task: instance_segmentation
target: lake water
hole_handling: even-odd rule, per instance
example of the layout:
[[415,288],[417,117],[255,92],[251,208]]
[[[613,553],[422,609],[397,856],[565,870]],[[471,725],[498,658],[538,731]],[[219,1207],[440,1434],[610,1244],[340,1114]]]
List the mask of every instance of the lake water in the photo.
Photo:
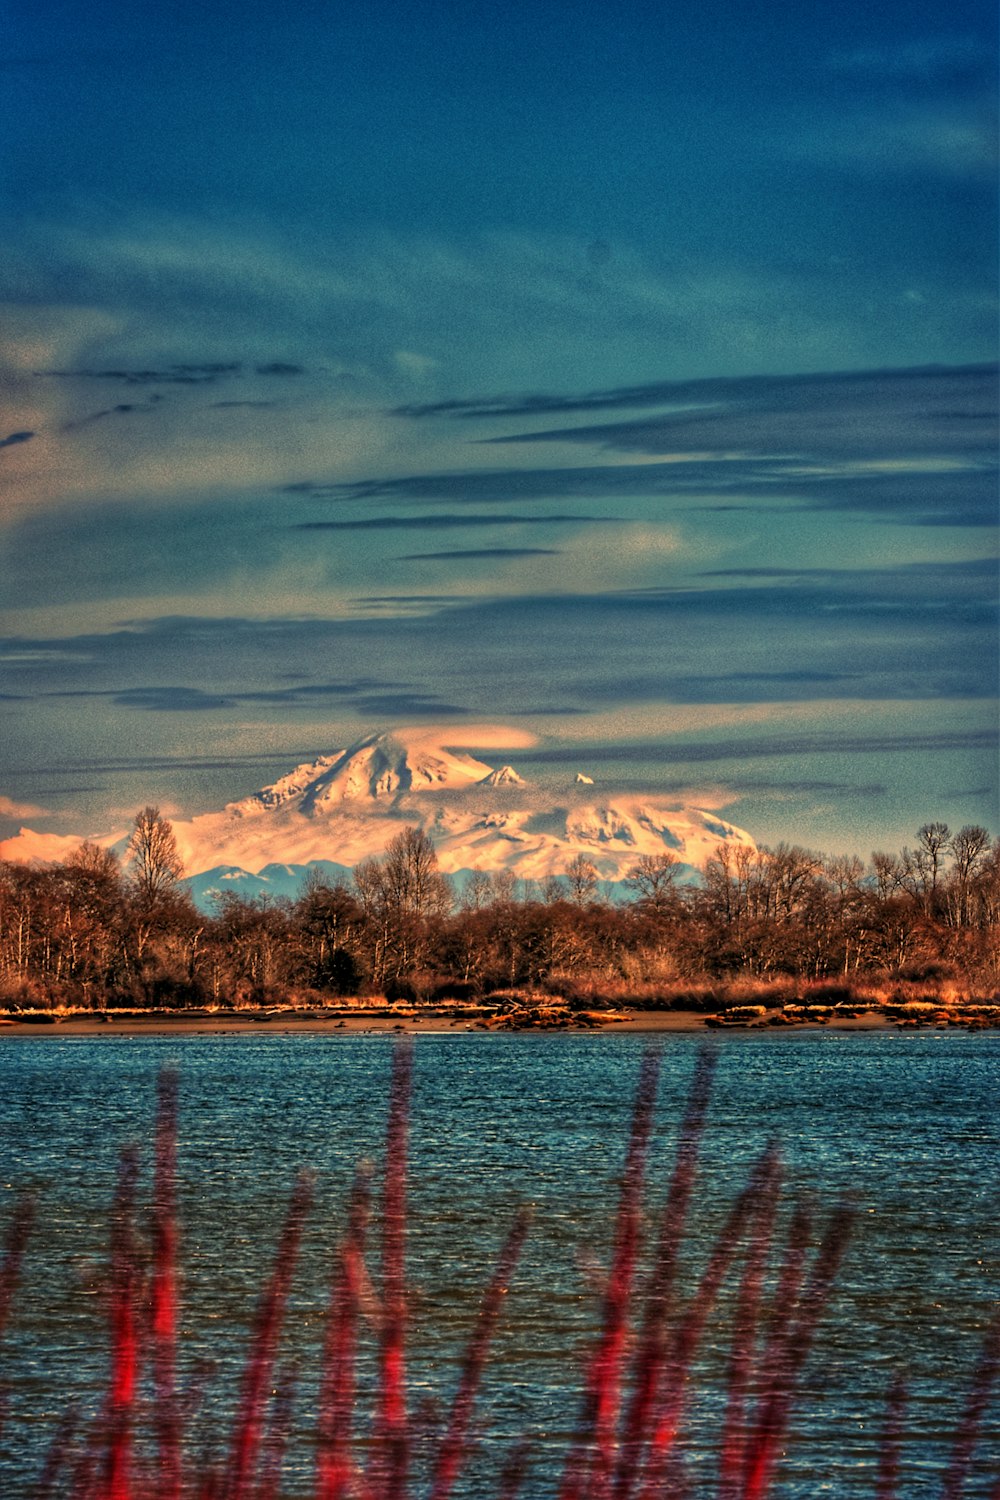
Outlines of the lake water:
[[[120,1145],[131,1140],[143,1146],[145,1202],[158,1070],[174,1062],[180,1072],[185,1378],[210,1359],[216,1368],[195,1432],[207,1444],[232,1406],[249,1323],[296,1171],[306,1165],[317,1173],[317,1194],[289,1318],[287,1345],[301,1360],[300,1423],[286,1494],[307,1494],[315,1375],[330,1261],[355,1163],[382,1153],[392,1041],[384,1035],[261,1035],[3,1039],[0,1049],[0,1119],[4,1144],[1,1215],[6,1224],[18,1188],[39,1190],[40,1216],[7,1342],[10,1419],[0,1458],[0,1495],[27,1497],[59,1415],[74,1396],[93,1404],[105,1370],[104,1276],[108,1217]],[[810,1358],[784,1469],[783,1496],[872,1497],[880,1405],[893,1368],[907,1368],[911,1392],[905,1497],[938,1495],[941,1469],[1000,1286],[998,1210],[1000,1034],[910,1033],[723,1036],[686,1256],[689,1267],[702,1269],[709,1240],[768,1140],[780,1139],[791,1194],[805,1191],[825,1210],[846,1193],[857,1197],[858,1224],[832,1307]],[[554,1493],[553,1464],[574,1426],[579,1361],[596,1324],[595,1266],[606,1262],[616,1192],[644,1038],[634,1035],[474,1035],[421,1035],[415,1046],[408,1267],[413,1289],[410,1372],[414,1401],[446,1400],[453,1385],[456,1356],[504,1233],[519,1203],[535,1205],[533,1229],[509,1297],[482,1398],[480,1464],[464,1494],[482,1493],[512,1437],[528,1431],[534,1456],[528,1498]],[[699,1038],[666,1038],[648,1195],[651,1218],[662,1198]],[[687,1436],[694,1494],[712,1494],[711,1438],[719,1413],[716,1389],[723,1332],[712,1327]],[[989,1494],[989,1441],[965,1491],[972,1498]],[[993,1458],[1000,1449],[996,1401],[988,1416]]]

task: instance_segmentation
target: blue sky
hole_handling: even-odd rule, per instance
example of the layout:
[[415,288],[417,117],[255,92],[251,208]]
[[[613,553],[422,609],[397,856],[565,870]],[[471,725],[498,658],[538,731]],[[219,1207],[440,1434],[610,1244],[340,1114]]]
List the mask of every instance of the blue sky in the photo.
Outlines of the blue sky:
[[924,6],[576,6],[532,5],[7,5],[0,101],[0,550],[0,708],[5,726],[0,838],[24,821],[61,833],[121,825],[145,801],[192,813],[245,793],[295,763],[397,722],[454,723],[457,743],[476,723],[503,722],[537,742],[510,754],[525,775],[551,779],[581,769],[601,783],[657,786],[720,807],[759,838],[862,851],[906,841],[930,817],[997,826],[996,39],[992,5]]

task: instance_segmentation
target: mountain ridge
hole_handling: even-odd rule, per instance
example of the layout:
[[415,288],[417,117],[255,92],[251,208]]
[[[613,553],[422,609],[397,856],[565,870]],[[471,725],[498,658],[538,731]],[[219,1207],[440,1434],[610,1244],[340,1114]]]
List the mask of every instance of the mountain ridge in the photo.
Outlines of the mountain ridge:
[[[603,882],[619,884],[640,857],[671,853],[683,868],[678,874],[689,879],[721,842],[756,847],[750,835],[709,810],[646,794],[602,788],[580,770],[560,785],[534,785],[507,762],[496,768],[448,744],[454,727],[386,730],[297,766],[268,786],[217,811],[171,820],[188,882],[203,887],[205,878],[217,873],[219,889],[287,889],[291,877],[316,865],[347,872],[365,859],[381,855],[393,837],[407,826],[421,828],[434,843],[441,870],[447,874],[508,871],[520,878],[539,881],[564,874],[577,856],[590,860]],[[22,839],[24,858],[38,858],[41,850]],[[18,859],[15,839],[0,847],[3,856]],[[503,744],[503,732],[493,728],[488,735]],[[507,744],[517,744],[517,732],[511,731]]]
[[347,868],[380,853],[403,826],[419,826],[433,840],[443,872],[507,869],[526,879],[542,879],[562,874],[578,854],[589,858],[603,879],[618,883],[640,856],[670,852],[691,869],[700,866],[720,841],[755,846],[751,836],[710,811],[643,794],[602,790],[580,772],[564,786],[534,786],[507,763],[496,768],[448,746],[448,729],[423,729],[373,734],[342,751],[302,764],[270,786],[222,810],[173,825],[189,871],[230,864],[257,875],[265,865],[331,862]]

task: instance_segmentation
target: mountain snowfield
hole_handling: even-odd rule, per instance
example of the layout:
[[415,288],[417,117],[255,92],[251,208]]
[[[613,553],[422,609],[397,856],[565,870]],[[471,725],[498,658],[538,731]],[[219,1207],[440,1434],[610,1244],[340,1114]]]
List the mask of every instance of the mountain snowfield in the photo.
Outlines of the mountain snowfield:
[[[711,812],[646,795],[603,791],[582,771],[562,786],[532,786],[508,764],[495,768],[447,745],[455,730],[419,728],[381,733],[299,767],[266,788],[219,811],[172,822],[188,880],[200,896],[212,888],[290,892],[311,864],[336,874],[382,852],[405,825],[421,828],[434,843],[441,869],[452,876],[471,871],[509,871],[520,878],[539,880],[564,873],[576,855],[587,857],[605,882],[620,883],[640,856],[672,852],[689,870],[701,866],[721,841],[754,847],[750,836]],[[10,840],[0,850],[9,857],[30,857],[31,844]]]
[[347,868],[382,852],[405,825],[419,827],[432,839],[444,873],[509,870],[520,878],[538,880],[563,873],[578,854],[590,859],[604,881],[620,882],[639,857],[671,851],[686,866],[699,867],[721,841],[754,845],[749,835],[707,811],[643,796],[615,793],[606,798],[582,772],[563,787],[533,787],[508,764],[495,768],[464,753],[446,748],[447,729],[385,732],[298,768],[272,785],[218,812],[173,824],[187,872],[217,872],[221,880],[239,879],[241,873],[281,879],[282,870],[321,862]]

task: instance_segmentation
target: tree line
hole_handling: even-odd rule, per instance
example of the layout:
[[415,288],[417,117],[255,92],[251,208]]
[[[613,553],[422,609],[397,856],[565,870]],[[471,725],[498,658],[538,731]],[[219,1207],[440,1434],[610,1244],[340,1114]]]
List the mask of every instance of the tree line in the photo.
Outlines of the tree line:
[[682,883],[683,868],[671,852],[638,857],[624,880],[625,899],[608,900],[594,864],[579,854],[564,874],[537,884],[505,872],[472,874],[459,889],[440,871],[432,842],[420,830],[405,827],[379,857],[358,864],[349,883],[329,883],[312,871],[295,899],[218,893],[208,914],[198,909],[186,887],[173,829],[154,806],[138,813],[124,857],[86,841],[62,863],[39,867],[0,861],[0,1003],[7,1006],[168,1007],[257,1004],[371,994],[419,1001],[470,998],[524,988],[681,1004],[690,987],[737,981],[844,984],[880,980],[955,984],[982,998],[1000,990],[1000,842],[973,824],[954,833],[940,821],[921,826],[912,849],[833,858],[782,842],[773,848],[719,844],[695,883]]

